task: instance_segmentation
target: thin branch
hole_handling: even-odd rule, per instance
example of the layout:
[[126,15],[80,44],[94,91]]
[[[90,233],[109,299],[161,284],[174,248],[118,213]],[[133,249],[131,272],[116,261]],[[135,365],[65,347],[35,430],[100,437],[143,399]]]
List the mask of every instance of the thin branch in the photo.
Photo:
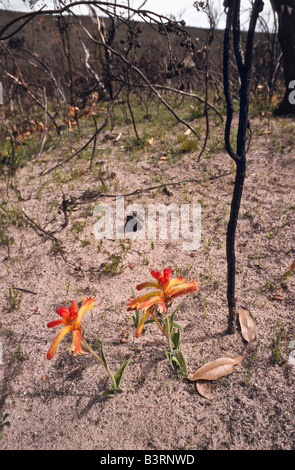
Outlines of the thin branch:
[[224,92],[226,103],[226,120],[224,137],[226,150],[230,157],[236,162],[239,160],[238,156],[232,147],[230,140],[231,127],[233,116],[233,105],[232,98],[230,93],[229,70],[230,44],[230,35],[232,26],[233,16],[233,2],[231,2],[229,6],[227,14],[226,25],[224,34],[223,55],[223,74]]
[[82,147],[72,154],[63,160],[59,162],[52,167],[46,170],[41,171],[39,174],[40,176],[45,175],[49,173],[55,169],[61,166],[66,163],[79,154],[88,147],[93,140],[96,140],[97,136],[101,131],[107,124],[111,110],[112,109],[110,109],[104,121],[100,127],[95,129],[97,130],[95,132],[91,137]]
[[92,168],[93,160],[95,152],[97,139],[98,131],[97,123],[94,114],[92,114],[92,116],[95,126],[95,137],[94,139],[92,153],[90,161],[90,171]]
[[209,176],[208,178],[200,179],[192,178],[179,181],[175,182],[170,182],[145,188],[139,188],[131,192],[122,194],[109,194],[94,190],[95,191],[86,191],[79,199],[83,201],[79,201],[75,200],[73,204],[84,204],[90,200],[94,200],[100,197],[112,198],[121,197],[128,197],[140,194],[149,191],[157,190],[169,186],[175,186],[186,183],[193,183],[202,184],[211,181],[230,175],[232,171],[227,171],[229,172],[224,172],[217,175]]
[[209,55],[208,51],[209,47],[209,36],[210,32],[207,33],[206,44],[206,58],[205,79],[205,106],[204,106],[206,122],[206,132],[204,141],[200,152],[197,160],[200,161],[200,159],[206,147],[209,135],[209,125],[208,104],[208,90],[209,70]]
[[[165,20],[171,23],[171,19],[165,16],[149,10],[142,10],[131,7],[129,3],[125,4],[119,4],[116,2],[113,3],[108,1],[96,1],[91,0],[87,1],[74,1],[58,9],[59,8],[45,10],[45,5],[37,11],[24,14],[14,19],[5,25],[0,31],[0,42],[10,38],[22,29],[29,22],[35,17],[41,15],[52,15],[61,14],[77,6],[82,6],[84,5],[98,8],[105,13],[123,19],[119,15],[115,14],[115,9],[122,11],[127,11],[140,16],[145,23],[147,18],[152,22]],[[6,36],[2,37],[5,32],[13,25],[22,20],[26,21],[12,32]],[[113,8],[113,12],[109,14],[109,9]],[[177,26],[178,22],[174,21],[173,24]]]
[[[181,90],[173,88],[168,86],[160,85],[154,85],[155,88],[161,89],[174,92],[179,94],[183,96],[186,96],[197,99],[200,102],[204,104],[206,104],[206,100],[200,97],[194,93],[185,92]],[[224,121],[223,117],[219,112],[212,104],[207,101],[207,106],[215,112],[222,122]]]
[[237,66],[238,67],[239,75],[242,76],[244,72],[245,62],[244,55],[241,44],[240,31],[240,0],[234,0],[233,15],[232,22],[233,32],[234,44],[234,48]]
[[118,57],[127,65],[138,74],[150,89],[157,97],[160,101],[173,115],[176,119],[191,130],[196,136],[200,138],[199,134],[197,133],[195,129],[191,126],[176,113],[171,106],[167,103],[154,86],[150,83],[148,79],[142,71],[137,67],[133,64],[119,52],[115,50],[111,47],[103,42],[96,40],[83,25],[81,25],[86,33],[95,44],[102,46],[106,48],[113,54]]

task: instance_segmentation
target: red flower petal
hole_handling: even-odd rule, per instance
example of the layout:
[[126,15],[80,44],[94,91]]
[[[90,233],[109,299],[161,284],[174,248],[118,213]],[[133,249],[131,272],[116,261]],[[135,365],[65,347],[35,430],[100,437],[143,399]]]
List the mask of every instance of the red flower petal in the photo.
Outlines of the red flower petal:
[[69,309],[67,307],[63,306],[56,309],[56,311],[58,314],[60,316],[66,319],[68,319],[70,315]]
[[158,283],[151,281],[147,281],[149,282],[143,282],[137,285],[136,288],[137,290],[141,290],[146,288],[149,287],[154,287],[160,289],[161,287]]
[[77,302],[74,300],[73,299],[69,308],[69,314],[71,319],[76,318],[78,314],[78,310],[79,310]]
[[48,351],[47,355],[47,359],[50,360],[54,355],[60,342],[65,335],[70,331],[71,331],[72,327],[68,325],[61,329],[55,337]]
[[54,320],[49,322],[47,325],[48,328],[50,328],[54,327],[58,325],[65,324],[67,324],[67,321],[64,319],[57,319],[59,320]]
[[164,282],[165,284],[169,282],[172,271],[171,268],[165,268],[163,271],[163,276]]

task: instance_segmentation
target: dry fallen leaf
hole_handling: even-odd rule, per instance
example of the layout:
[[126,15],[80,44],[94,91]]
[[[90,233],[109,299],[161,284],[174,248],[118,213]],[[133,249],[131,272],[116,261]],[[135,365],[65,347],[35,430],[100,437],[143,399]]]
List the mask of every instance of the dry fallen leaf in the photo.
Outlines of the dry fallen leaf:
[[282,301],[284,300],[284,297],[279,295],[274,295],[270,298],[273,300],[277,300]]
[[200,380],[196,381],[196,387],[199,394],[205,398],[211,400],[211,382],[206,380]]
[[126,329],[125,332],[124,330],[121,336],[121,340],[120,338],[121,343],[127,343],[129,338],[129,333]]
[[282,294],[282,289],[279,288],[275,289],[276,294],[275,292],[271,297],[272,300],[277,300],[281,301],[284,300],[284,296]]
[[198,369],[192,374],[187,374],[187,379],[191,381],[200,380],[216,380],[221,377],[225,376],[233,372],[234,366],[242,361],[245,356],[226,357],[223,357],[210,362],[204,365]]
[[254,340],[256,333],[256,323],[251,313],[247,308],[241,307],[240,307],[238,311],[238,315],[239,321],[241,328],[241,333],[244,339],[249,343],[250,343]]
[[288,270],[284,273],[283,277],[287,277],[291,275],[293,270],[295,269],[295,260],[290,266]]

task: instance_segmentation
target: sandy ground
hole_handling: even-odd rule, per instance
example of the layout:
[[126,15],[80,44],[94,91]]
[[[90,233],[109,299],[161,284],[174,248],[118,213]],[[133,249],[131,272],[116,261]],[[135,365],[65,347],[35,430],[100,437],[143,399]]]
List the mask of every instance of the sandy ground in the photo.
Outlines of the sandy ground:
[[[99,174],[88,171],[88,159],[74,159],[53,172],[40,176],[40,171],[68,155],[66,150],[19,168],[12,189],[2,177],[0,197],[18,216],[8,229],[10,246],[1,245],[1,319],[0,340],[2,345],[0,416],[9,415],[10,426],[4,426],[0,448],[4,450],[184,450],[295,450],[294,407],[294,366],[292,362],[292,342],[295,338],[295,305],[294,274],[283,280],[283,275],[295,259],[294,231],[295,207],[294,173],[295,169],[294,124],[291,120],[274,120],[268,128],[264,121],[257,121],[248,160],[247,175],[237,234],[237,303],[248,307],[256,320],[256,334],[251,351],[231,374],[212,382],[212,399],[208,400],[197,392],[194,383],[177,377],[167,361],[163,336],[155,324],[147,324],[140,338],[135,338],[132,313],[126,310],[127,301],[138,283],[151,279],[150,271],[171,267],[174,274],[200,280],[200,292],[181,297],[182,304],[175,317],[182,328],[181,347],[191,373],[207,362],[221,357],[245,354],[249,349],[238,328],[234,335],[226,335],[227,321],[225,238],[234,178],[234,169],[228,156],[222,151],[205,155],[196,164],[193,153],[184,153],[172,162],[155,141],[143,150],[130,156],[123,145],[124,131],[120,139],[100,141],[99,152],[101,174],[111,195],[125,194],[136,189],[192,178],[199,181],[148,191],[124,199],[125,206],[137,203],[147,208],[149,204],[202,204],[202,243],[196,251],[184,250],[184,239],[118,241],[115,237],[100,244],[92,234],[95,221],[93,210],[95,204],[108,203],[116,212],[116,198],[104,196],[94,202],[86,191],[100,186]],[[91,355],[73,356],[68,350],[72,335],[66,335],[52,361],[46,360],[46,353],[57,331],[46,327],[48,322],[59,317],[54,311],[62,305],[68,306],[73,298],[78,302],[90,295],[96,296],[98,305],[84,316],[85,336],[95,349],[98,338],[104,339],[105,353],[114,372],[124,360],[133,359],[123,375],[122,394],[106,399],[101,394],[111,384],[105,370]],[[74,205],[67,226],[60,206],[63,194],[84,203]],[[119,265],[109,269],[113,253],[118,255]],[[230,174],[211,181],[205,179],[224,172]],[[62,256],[56,245],[56,239],[63,243]],[[22,209],[38,225],[34,225],[21,213]]]

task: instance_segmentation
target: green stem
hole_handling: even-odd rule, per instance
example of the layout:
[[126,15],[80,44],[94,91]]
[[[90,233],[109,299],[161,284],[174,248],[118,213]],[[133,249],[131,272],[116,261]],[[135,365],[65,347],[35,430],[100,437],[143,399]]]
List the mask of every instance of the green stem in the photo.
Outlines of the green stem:
[[170,323],[168,314],[167,313],[166,320],[167,328],[167,332],[168,348],[171,353],[172,351],[171,337],[170,324]]
[[104,366],[111,379],[114,389],[117,389],[117,385],[113,375],[110,370],[106,362],[103,361],[101,357],[97,355],[84,339],[81,340],[81,341],[85,348]]
[[166,335],[166,333],[161,325],[157,319],[155,314],[152,311],[151,314],[155,322],[164,335]]

